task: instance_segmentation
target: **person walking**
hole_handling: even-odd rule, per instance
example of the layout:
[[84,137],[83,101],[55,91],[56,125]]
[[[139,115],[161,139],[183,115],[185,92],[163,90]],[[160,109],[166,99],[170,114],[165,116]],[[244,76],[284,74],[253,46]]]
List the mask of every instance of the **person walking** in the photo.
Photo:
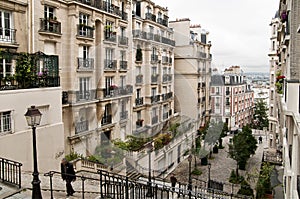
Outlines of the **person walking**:
[[173,173],[170,178],[172,189],[174,192],[175,190],[175,186],[177,182],[177,179],[174,175]]
[[76,180],[75,171],[72,163],[71,163],[65,158],[63,158],[61,162],[61,176],[64,181],[66,181],[66,188],[67,196],[72,196],[75,192],[72,186],[71,182]]

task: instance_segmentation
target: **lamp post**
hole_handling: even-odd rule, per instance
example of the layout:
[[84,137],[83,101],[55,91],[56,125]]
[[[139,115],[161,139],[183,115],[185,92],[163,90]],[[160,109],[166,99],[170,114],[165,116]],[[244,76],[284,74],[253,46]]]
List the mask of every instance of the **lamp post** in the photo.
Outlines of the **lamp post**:
[[33,174],[32,189],[32,199],[42,199],[39,176],[37,161],[36,139],[36,126],[40,124],[41,117],[42,115],[38,109],[34,106],[31,106],[27,111],[25,114],[25,117],[27,121],[28,126],[30,126],[32,127],[33,147],[33,156],[34,170],[32,176]]
[[189,199],[191,199],[192,184],[191,171],[191,165],[192,159],[192,155],[190,154],[188,158],[189,166],[189,181],[188,185],[189,195]]
[[212,164],[208,163],[208,190],[210,187],[210,173],[211,165]]
[[153,148],[152,143],[149,143],[148,146],[149,162],[149,167],[148,182],[148,189],[146,195],[146,197],[153,197],[152,187],[151,184],[152,186],[151,179],[151,153]]

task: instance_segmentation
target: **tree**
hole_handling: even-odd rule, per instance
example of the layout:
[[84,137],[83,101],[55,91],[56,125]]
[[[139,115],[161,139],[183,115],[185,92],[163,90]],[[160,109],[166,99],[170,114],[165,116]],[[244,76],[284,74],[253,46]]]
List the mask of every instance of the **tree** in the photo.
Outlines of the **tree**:
[[251,130],[248,126],[244,126],[241,133],[236,134],[233,138],[233,140],[231,144],[229,144],[229,150],[228,154],[232,159],[236,160],[237,164],[236,172],[236,176],[238,176],[238,169],[243,169],[244,171],[247,162],[251,155],[255,154],[255,153],[257,146],[257,140],[253,136],[251,132]]
[[264,127],[268,127],[269,123],[267,112],[268,110],[266,103],[261,99],[260,99],[255,103],[254,120],[255,128],[261,130],[263,130]]

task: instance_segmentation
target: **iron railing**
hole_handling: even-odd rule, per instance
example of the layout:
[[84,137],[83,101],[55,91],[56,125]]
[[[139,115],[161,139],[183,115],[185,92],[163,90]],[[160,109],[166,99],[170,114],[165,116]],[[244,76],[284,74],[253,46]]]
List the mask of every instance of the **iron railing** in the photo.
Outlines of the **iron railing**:
[[4,42],[15,43],[16,43],[16,31],[17,30],[8,28],[0,27],[0,41]]
[[22,164],[18,162],[11,160],[9,160],[4,158],[0,158],[0,180],[3,182],[8,183],[12,185],[16,186],[19,188],[21,188],[21,168]]
[[40,31],[43,32],[47,32],[52,33],[61,34],[61,22],[58,22],[57,20],[45,18],[41,18],[40,21]]

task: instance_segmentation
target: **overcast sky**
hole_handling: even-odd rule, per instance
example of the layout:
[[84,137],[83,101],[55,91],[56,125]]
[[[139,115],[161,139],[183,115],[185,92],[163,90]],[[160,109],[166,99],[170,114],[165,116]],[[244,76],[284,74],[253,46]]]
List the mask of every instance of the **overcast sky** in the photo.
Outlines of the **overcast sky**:
[[202,28],[209,31],[209,39],[212,44],[211,52],[213,57],[212,63],[212,67],[221,69],[221,71],[233,65],[240,65],[245,72],[269,72],[268,56],[270,45],[270,34],[271,30],[269,25],[279,7],[279,0],[151,0],[156,4],[168,8],[169,12],[169,20],[171,21],[182,18],[188,18],[191,20],[191,24],[200,24]]

